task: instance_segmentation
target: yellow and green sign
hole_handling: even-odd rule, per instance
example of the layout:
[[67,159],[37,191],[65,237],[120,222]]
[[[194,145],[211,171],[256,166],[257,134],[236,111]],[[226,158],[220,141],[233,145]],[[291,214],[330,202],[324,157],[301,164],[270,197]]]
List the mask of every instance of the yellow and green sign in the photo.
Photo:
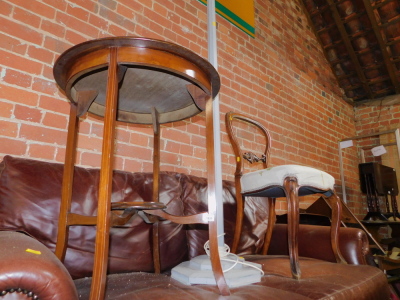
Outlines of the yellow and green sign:
[[[254,38],[255,35],[255,30],[254,7],[254,0],[217,0],[215,3],[217,13],[245,32]],[[201,2],[207,6],[207,0],[198,0]]]

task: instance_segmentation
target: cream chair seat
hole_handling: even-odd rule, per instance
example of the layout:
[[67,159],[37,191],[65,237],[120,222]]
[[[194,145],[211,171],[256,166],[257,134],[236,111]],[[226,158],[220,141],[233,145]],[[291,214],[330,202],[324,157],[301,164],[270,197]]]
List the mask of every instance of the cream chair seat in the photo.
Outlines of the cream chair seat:
[[304,196],[317,193],[325,194],[326,193],[328,197],[334,189],[335,179],[329,174],[314,168],[298,165],[283,165],[269,168],[243,174],[241,178],[241,186],[242,194],[265,197],[277,198],[282,197],[286,197],[283,187],[285,178],[290,177],[296,178],[299,186],[299,196]]

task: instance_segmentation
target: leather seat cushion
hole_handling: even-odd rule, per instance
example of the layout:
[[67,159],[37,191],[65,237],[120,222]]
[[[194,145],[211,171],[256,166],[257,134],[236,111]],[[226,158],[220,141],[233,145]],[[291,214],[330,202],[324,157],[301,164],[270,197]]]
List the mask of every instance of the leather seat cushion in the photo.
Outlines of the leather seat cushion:
[[[263,265],[265,273],[260,283],[235,288],[231,288],[231,295],[228,300],[237,300],[241,299],[250,300],[257,300],[261,299],[276,300],[288,299],[293,300],[320,299],[366,300],[389,299],[389,292],[386,277],[380,269],[369,266],[356,266],[332,263],[313,259],[301,258],[300,262],[302,273],[302,279],[296,280],[290,277],[289,261],[287,256],[258,256],[247,257],[247,261],[254,261]],[[160,275],[145,273],[130,273],[128,274],[115,274],[108,276],[106,295],[105,300],[155,299],[176,300],[196,299],[213,300],[221,299],[216,286],[204,285],[185,286],[165,274]],[[89,299],[90,278],[74,280],[81,300]]]

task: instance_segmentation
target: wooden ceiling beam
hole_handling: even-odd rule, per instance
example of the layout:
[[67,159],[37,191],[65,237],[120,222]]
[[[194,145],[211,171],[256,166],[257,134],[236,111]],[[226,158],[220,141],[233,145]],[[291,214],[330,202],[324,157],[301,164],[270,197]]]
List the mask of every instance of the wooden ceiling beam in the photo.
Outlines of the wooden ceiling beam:
[[330,6],[331,12],[343,41],[356,70],[358,76],[363,87],[370,98],[373,98],[373,94],[368,84],[364,73],[363,73],[361,65],[359,59],[353,46],[343,22],[342,18],[341,18],[336,5],[338,5],[332,0],[326,0]]
[[382,32],[378,23],[376,15],[373,11],[377,8],[372,8],[370,0],[363,0],[364,5],[368,16],[375,34],[379,44],[384,60],[386,68],[390,77],[392,83],[395,89],[396,93],[400,93],[400,83],[396,74],[398,70],[396,69],[395,65],[392,61],[388,49],[389,48],[384,39],[386,39],[385,36],[382,36]]

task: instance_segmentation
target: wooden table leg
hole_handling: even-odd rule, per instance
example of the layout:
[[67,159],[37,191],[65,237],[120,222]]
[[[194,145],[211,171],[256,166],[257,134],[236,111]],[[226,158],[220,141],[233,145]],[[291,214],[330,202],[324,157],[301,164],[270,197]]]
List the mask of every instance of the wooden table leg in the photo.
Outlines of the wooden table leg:
[[[154,132],[153,145],[153,202],[159,202],[159,188],[160,158],[160,126],[158,118],[158,113],[156,109],[152,107],[153,131]],[[159,241],[159,223],[156,219],[152,227],[152,241],[153,257],[154,269],[156,274],[160,274],[161,270],[160,254]]]
[[71,102],[66,148],[64,169],[63,174],[62,191],[58,226],[57,243],[56,241],[55,255],[62,261],[64,260],[67,246],[69,229],[68,224],[68,214],[71,209],[71,204],[73,180],[74,165],[76,154],[76,144],[78,127],[77,106]]
[[113,163],[114,144],[118,97],[117,58],[117,48],[110,48],[110,55],[108,73],[106,99],[106,109],[104,119],[104,126],[102,152],[100,176],[97,220],[95,252],[93,273],[90,297],[91,300],[100,300],[104,299],[106,280],[106,275],[108,263],[109,235],[111,216],[111,199],[112,185]]
[[215,178],[214,146],[214,140],[213,107],[212,109],[213,102],[211,96],[206,103],[206,138],[207,160],[208,199],[209,229],[209,236],[210,256],[212,268],[216,282],[222,296],[226,296],[231,295],[223,273],[219,254],[217,230],[217,212]]

